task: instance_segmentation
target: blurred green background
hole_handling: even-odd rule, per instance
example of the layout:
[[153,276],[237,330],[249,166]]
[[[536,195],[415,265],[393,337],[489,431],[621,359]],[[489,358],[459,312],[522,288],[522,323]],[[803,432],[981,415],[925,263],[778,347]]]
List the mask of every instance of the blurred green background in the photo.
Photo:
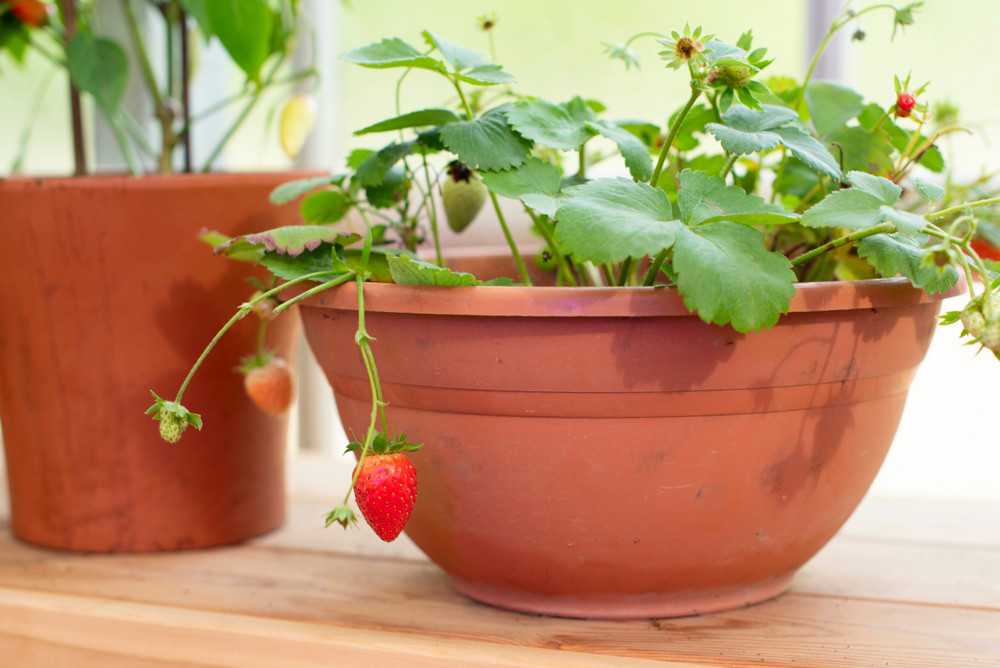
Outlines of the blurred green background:
[[[560,101],[577,94],[602,101],[608,108],[607,118],[640,118],[660,122],[686,99],[686,74],[663,69],[656,57],[657,45],[651,38],[635,44],[644,66],[638,72],[606,57],[601,42],[622,42],[637,32],[681,30],[686,22],[701,26],[724,41],[735,42],[744,30],[753,29],[756,46],[765,46],[775,61],[764,73],[802,76],[807,63],[809,9],[826,6],[828,13],[841,9],[841,0],[703,0],[699,2],[560,0],[421,0],[378,0],[342,2],[316,0],[316,30],[321,54],[320,114],[327,131],[316,135],[308,161],[322,167],[339,168],[348,149],[366,144],[349,131],[392,115],[398,70],[371,71],[336,60],[336,54],[394,35],[422,47],[420,31],[426,28],[444,38],[488,54],[492,49],[487,35],[480,31],[477,16],[495,14],[497,21],[493,35],[497,61],[518,78],[518,90]],[[1000,59],[1000,7],[995,0],[928,0],[916,15],[916,23],[891,40],[892,12],[879,10],[866,15],[845,31],[840,61],[844,80],[884,106],[893,102],[893,75],[912,73],[914,83],[932,82],[922,101],[947,101],[960,107],[960,121],[972,134],[951,137],[947,151],[959,173],[971,177],[1000,167],[993,150],[997,138],[998,94],[994,64]],[[70,171],[69,129],[65,79],[50,74],[48,64],[35,56],[21,69],[8,60],[0,61],[0,174],[7,174],[26,123],[37,118],[22,171],[43,176]],[[285,168],[291,164],[279,149],[274,119],[283,97],[273,95],[269,104],[261,105],[226,153],[226,169]],[[429,73],[413,72],[403,84],[404,110],[453,102],[453,90]],[[848,41],[855,26],[865,29],[866,40]],[[240,80],[234,71],[225,81],[234,91]],[[39,88],[49,82],[39,105]],[[875,3],[854,2],[856,9]]]

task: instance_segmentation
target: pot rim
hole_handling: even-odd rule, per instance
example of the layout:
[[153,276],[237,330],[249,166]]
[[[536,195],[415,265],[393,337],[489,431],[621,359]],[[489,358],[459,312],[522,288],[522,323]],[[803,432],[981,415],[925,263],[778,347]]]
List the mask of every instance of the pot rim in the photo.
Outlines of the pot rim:
[[[400,285],[392,283],[365,283],[365,311],[437,315],[532,317],[609,317],[692,316],[677,289],[665,287],[547,287],[525,286],[442,286]],[[932,295],[912,286],[905,277],[795,284],[796,292],[791,301],[789,313],[874,309],[937,302],[966,292],[966,284],[964,278],[946,292]],[[356,283],[349,283],[304,300],[301,306],[357,311]]]
[[137,176],[121,173],[100,173],[81,176],[16,176],[0,177],[0,191],[15,192],[27,192],[52,190],[108,190],[135,189],[160,190],[181,187],[188,189],[195,188],[215,188],[220,184],[232,182],[266,184],[289,181],[313,175],[318,176],[327,173],[321,170],[298,169],[294,170],[279,170],[165,174],[145,174]]

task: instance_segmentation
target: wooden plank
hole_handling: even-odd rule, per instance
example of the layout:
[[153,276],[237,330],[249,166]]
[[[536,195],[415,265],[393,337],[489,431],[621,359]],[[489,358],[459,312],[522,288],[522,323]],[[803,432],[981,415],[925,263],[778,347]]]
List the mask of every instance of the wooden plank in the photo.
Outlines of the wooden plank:
[[[112,620],[131,618],[141,606],[152,606],[178,645],[188,635],[210,641],[189,615],[220,615],[226,625],[220,637],[254,635],[246,626],[293,635],[288,641],[301,650],[304,663],[326,642],[330,652],[346,639],[386,634],[396,639],[384,645],[386,656],[397,658],[411,651],[418,660],[429,647],[452,647],[467,665],[478,665],[480,651],[492,658],[515,647],[539,652],[551,662],[581,666],[580,657],[614,657],[614,665],[627,665],[624,660],[691,663],[700,665],[953,666],[985,665],[1000,662],[1000,609],[870,600],[863,590],[840,596],[795,592],[752,608],[696,618],[626,622],[577,621],[523,616],[478,605],[453,592],[439,569],[427,562],[253,546],[177,554],[139,555],[67,555],[32,548],[0,539],[0,588],[4,594],[5,618],[0,627],[35,614],[57,629],[86,627],[94,647],[118,647],[127,628]],[[51,600],[45,597],[68,597],[73,604],[59,609],[65,617],[45,618]],[[373,655],[356,648],[358,660],[371,663]],[[141,628],[151,633],[158,623],[149,618]],[[94,614],[103,624],[87,627]],[[126,605],[128,613],[118,613],[113,605]],[[61,636],[46,641],[67,644]],[[231,647],[252,647],[241,640]],[[392,644],[402,636],[409,644]],[[994,569],[979,575],[994,578]],[[514,666],[521,655],[508,658]],[[382,651],[381,640],[371,640]]]
[[[605,659],[573,651],[555,652],[542,648],[474,642],[459,638],[435,637],[389,631],[204,611],[0,588],[0,657],[16,657],[18,668],[64,665],[81,668],[193,666],[239,668],[266,668],[280,665],[298,668],[362,667],[465,668],[508,666],[607,666]],[[648,661],[623,659],[615,664],[627,668],[651,665]],[[691,668],[707,665],[682,663],[676,665]]]

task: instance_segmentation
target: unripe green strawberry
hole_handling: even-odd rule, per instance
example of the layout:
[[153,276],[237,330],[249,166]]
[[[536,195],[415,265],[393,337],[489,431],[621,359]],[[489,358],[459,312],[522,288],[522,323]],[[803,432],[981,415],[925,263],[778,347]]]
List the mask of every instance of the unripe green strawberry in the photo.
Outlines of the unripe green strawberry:
[[985,347],[995,352],[1000,352],[1000,295],[990,293],[991,305],[991,320],[987,320],[982,308],[983,297],[970,302],[963,310],[960,317],[963,326],[967,333],[979,343]]
[[751,67],[747,65],[728,65],[718,69],[718,78],[728,85],[735,88],[741,88],[745,87],[755,74],[755,70]]
[[480,177],[459,161],[453,161],[449,166],[448,173],[441,188],[442,200],[447,220],[450,228],[458,234],[469,226],[484,205],[488,192],[486,186],[481,182]]
[[171,413],[165,413],[160,420],[159,430],[162,438],[169,443],[174,443],[178,442],[187,426],[187,421],[178,415]]

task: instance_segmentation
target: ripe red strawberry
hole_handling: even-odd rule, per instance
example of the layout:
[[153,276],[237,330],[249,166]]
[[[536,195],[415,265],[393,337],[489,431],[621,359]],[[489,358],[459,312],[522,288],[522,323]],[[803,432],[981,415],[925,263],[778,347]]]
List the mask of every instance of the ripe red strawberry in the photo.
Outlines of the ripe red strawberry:
[[43,25],[48,19],[47,10],[43,3],[38,0],[10,0],[10,12],[23,23],[30,26],[39,27]]
[[416,470],[411,461],[399,451],[389,454],[372,454],[364,458],[356,468],[357,478],[353,488],[357,504],[365,520],[383,541],[391,542],[401,533],[411,514],[416,500],[417,486]]
[[264,364],[251,362],[244,365],[244,387],[247,394],[256,405],[266,412],[276,416],[285,413],[290,406],[294,397],[294,381],[292,371],[281,357],[270,357]]
[[913,94],[906,92],[898,94],[896,105],[898,109],[906,111],[912,110],[916,104],[916,100]]

